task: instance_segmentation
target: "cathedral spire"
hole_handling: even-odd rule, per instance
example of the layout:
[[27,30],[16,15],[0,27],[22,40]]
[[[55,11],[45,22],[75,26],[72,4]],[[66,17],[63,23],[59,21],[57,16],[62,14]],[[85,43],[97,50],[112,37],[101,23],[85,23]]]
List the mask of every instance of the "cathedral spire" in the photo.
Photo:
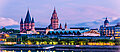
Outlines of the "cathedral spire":
[[57,14],[56,11],[55,6],[54,9],[53,14]]
[[67,29],[67,23],[65,23],[65,29]]
[[62,27],[61,22],[59,28],[62,29]]
[[31,23],[34,23],[34,18],[32,16],[32,20]]
[[54,10],[52,14],[51,20],[51,24],[50,24],[54,30],[55,29],[59,28],[58,24],[59,22],[59,20],[57,16],[57,15],[55,7]]
[[53,11],[51,19],[58,19],[56,9],[54,7],[54,11]]
[[28,8],[27,14],[25,19],[25,23],[30,23],[31,21],[31,17],[29,11],[29,10]]
[[21,17],[21,21],[20,24],[23,24],[23,19]]
[[32,16],[31,26],[31,30],[34,31],[35,31],[35,27],[34,18]]
[[23,30],[23,24],[24,26],[23,21],[23,19],[21,17],[20,26],[20,32],[24,31]]

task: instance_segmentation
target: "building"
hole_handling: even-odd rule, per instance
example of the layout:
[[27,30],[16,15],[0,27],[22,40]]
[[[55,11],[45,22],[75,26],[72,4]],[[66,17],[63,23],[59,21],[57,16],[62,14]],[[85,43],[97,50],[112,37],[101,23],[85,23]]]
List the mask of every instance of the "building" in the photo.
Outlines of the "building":
[[89,27],[70,27],[70,30],[89,30]]
[[33,17],[31,21],[31,17],[28,9],[26,17],[24,23],[22,18],[21,17],[20,28],[20,33],[28,33],[26,34],[32,33],[36,33],[35,28],[35,24],[34,19]]
[[[54,11],[53,11],[51,19],[50,18],[51,21],[50,26],[49,24],[48,29],[55,29],[53,30],[63,29],[61,23],[59,25],[59,21],[56,10],[54,7]],[[65,23],[65,29],[67,29],[67,23]]]
[[55,31],[49,31],[47,35],[82,35],[83,37],[82,33],[90,31],[91,30],[59,30]]
[[38,32],[38,34],[46,34],[46,32],[47,28],[35,28],[36,32]]
[[115,27],[115,36],[120,36],[120,23],[119,21]]
[[51,22],[50,25],[47,27],[50,29],[58,29],[59,27],[58,28],[59,22],[59,21],[56,10],[54,7],[54,11],[53,11],[51,19],[50,18]]
[[35,24],[34,19],[33,17],[31,21],[31,17],[28,9],[27,14],[24,22],[23,24],[23,19],[21,17],[20,28],[20,33],[25,33],[29,34],[33,33],[42,34],[46,34],[50,31],[57,30],[66,30],[67,28],[67,24],[66,22],[64,27],[63,29],[61,22],[59,25],[59,20],[57,14],[55,7],[54,10],[52,14],[52,16],[50,20],[51,20],[51,22],[49,26],[44,28],[35,28]]
[[110,26],[109,24],[109,20],[108,22],[107,17],[105,21],[104,20],[104,25],[101,25],[99,31],[100,31],[100,35],[103,36],[120,36],[120,23],[116,23],[118,24],[114,26]]
[[97,31],[91,30],[59,30],[55,31],[50,31],[46,34],[49,35],[61,35],[65,36],[63,35],[68,36],[74,35],[77,36],[75,35],[80,36],[100,36],[100,35]]
[[112,36],[59,36],[59,39],[111,39]]
[[104,22],[104,27],[105,27],[109,26],[109,22],[106,16],[106,20]]

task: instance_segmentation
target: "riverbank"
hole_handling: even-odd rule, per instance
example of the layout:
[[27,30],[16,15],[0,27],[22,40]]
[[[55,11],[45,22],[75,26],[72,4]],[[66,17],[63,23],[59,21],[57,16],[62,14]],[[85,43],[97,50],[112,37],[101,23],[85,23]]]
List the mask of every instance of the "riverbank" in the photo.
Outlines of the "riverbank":
[[[83,46],[79,45],[22,45],[16,44],[18,45],[10,46],[1,46],[0,50],[1,48],[1,50],[4,49],[14,49],[14,48],[18,50],[22,50],[20,49],[24,50],[24,48],[27,49],[35,49],[33,50],[39,49],[43,49],[47,48],[52,49],[62,49],[60,50],[65,49],[120,49],[120,46],[103,46],[89,45],[81,45]],[[54,47],[51,47],[52,46]]]
[[37,51],[35,50],[40,51],[59,51],[57,52],[62,51],[62,52],[65,51],[69,51],[73,52],[80,51],[95,52],[99,52],[97,51],[102,52],[119,52],[120,46],[102,46],[88,45],[81,45],[83,46],[79,45],[22,45],[16,44],[18,45],[10,46],[1,46],[0,50],[4,50],[13,51],[19,51],[24,50],[22,51],[27,51],[31,50],[32,51]]

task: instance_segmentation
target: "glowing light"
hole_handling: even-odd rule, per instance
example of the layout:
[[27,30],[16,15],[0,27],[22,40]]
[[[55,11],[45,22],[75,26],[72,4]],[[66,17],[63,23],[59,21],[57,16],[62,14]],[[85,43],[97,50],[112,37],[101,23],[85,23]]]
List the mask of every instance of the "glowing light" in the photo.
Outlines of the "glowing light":
[[22,52],[22,50],[20,51]]
[[39,45],[39,43],[40,42],[36,41],[36,45]]
[[31,52],[29,49],[28,52]]
[[4,35],[7,37],[9,37],[9,35],[7,34]]
[[14,52],[14,50],[12,51]]
[[120,33],[120,32],[114,32],[116,33]]
[[18,44],[15,42],[5,42],[4,44],[12,45],[13,44]]
[[24,44],[22,41],[21,44]]
[[37,52],[39,52],[38,49]]
[[116,44],[114,43],[96,43],[92,42],[94,43],[91,42],[87,44],[90,45],[111,45],[112,46]]
[[31,45],[32,43],[32,42],[28,40],[28,45]]

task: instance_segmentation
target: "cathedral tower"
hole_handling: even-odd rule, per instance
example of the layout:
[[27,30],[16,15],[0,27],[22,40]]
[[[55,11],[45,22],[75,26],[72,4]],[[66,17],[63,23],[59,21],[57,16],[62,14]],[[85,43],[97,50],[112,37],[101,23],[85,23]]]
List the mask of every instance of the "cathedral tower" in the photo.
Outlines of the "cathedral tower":
[[67,29],[67,23],[65,23],[65,29]]
[[28,9],[27,13],[24,23],[24,29],[27,30],[31,29],[31,17]]
[[22,32],[24,28],[23,25],[24,25],[23,20],[21,17],[20,28],[20,32]]
[[33,30],[35,30],[35,25],[34,18],[32,18],[31,25],[31,30],[35,31]]
[[57,29],[58,27],[58,25],[59,21],[58,23],[59,20],[57,16],[57,14],[55,8],[54,9],[51,19],[51,23],[52,29]]
[[[20,28],[20,33],[30,33],[33,32],[31,33],[36,33],[35,28],[35,24],[34,19],[33,17],[31,21],[31,17],[28,9],[26,16],[24,23],[23,24],[23,19],[21,17]],[[31,31],[32,32],[30,32],[30,31]]]
[[62,27],[61,22],[59,28],[62,29]]

